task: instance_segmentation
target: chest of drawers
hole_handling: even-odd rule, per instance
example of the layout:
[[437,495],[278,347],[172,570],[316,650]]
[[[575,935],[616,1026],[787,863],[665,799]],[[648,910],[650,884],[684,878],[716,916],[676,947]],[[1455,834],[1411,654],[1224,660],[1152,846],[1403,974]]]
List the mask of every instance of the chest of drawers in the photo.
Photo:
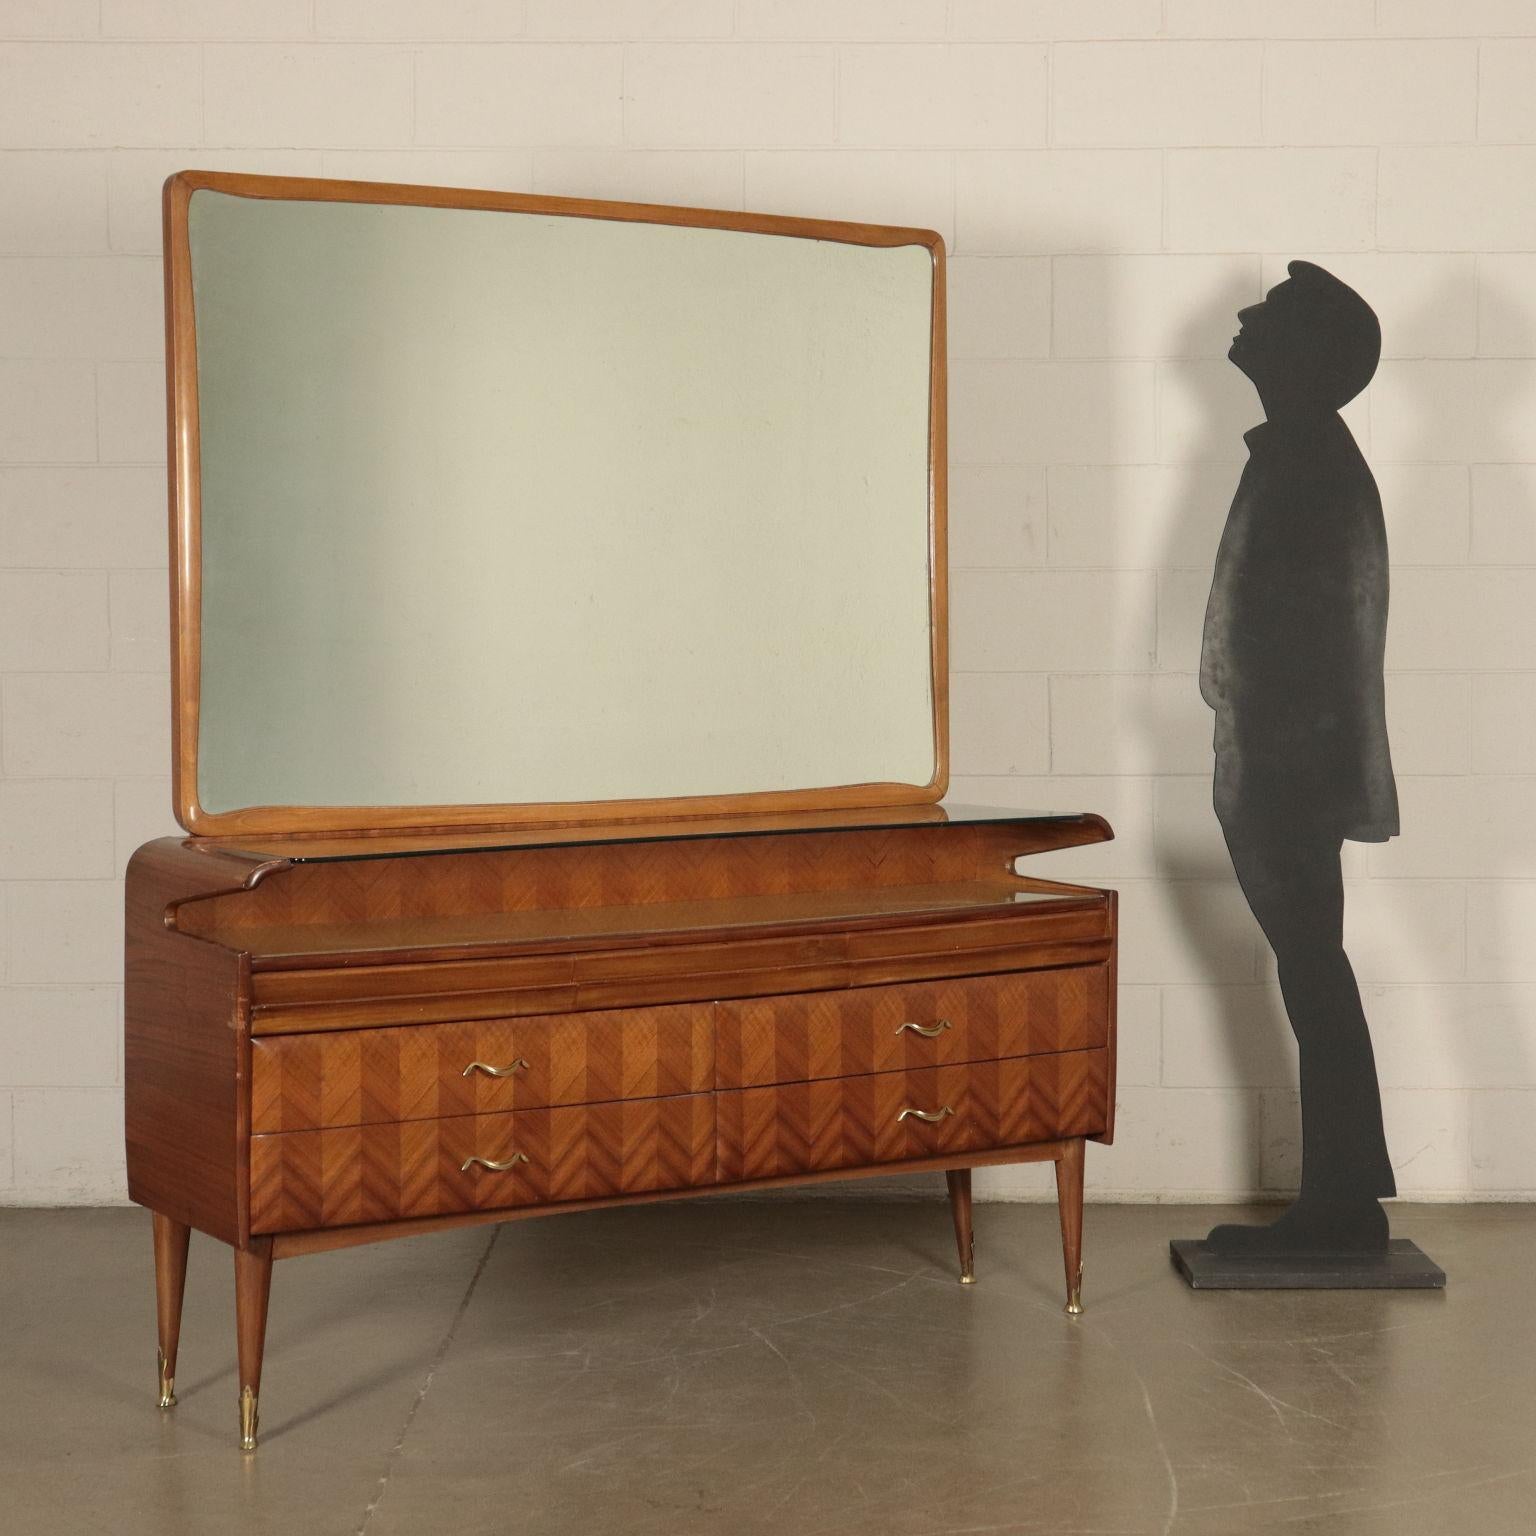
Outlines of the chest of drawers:
[[1057,1165],[1069,1310],[1079,1308],[1083,1143],[1113,1135],[1115,895],[1018,876],[1019,856],[1109,836],[1102,820],[1003,813],[956,822],[937,814],[929,825],[861,825],[809,816],[609,828],[598,842],[569,829],[534,829],[496,845],[357,838],[242,849],[227,842],[163,839],[139,850],[128,873],[125,1083],[130,1196],[154,1212],[162,1403],[172,1402],[186,1253],[192,1228],[234,1248],[243,1442],[254,1445],[270,1272],[275,1259],[445,1227],[686,1195],[930,1169],[947,1173],[963,1281],[972,1280],[971,1168],[1044,1159]]

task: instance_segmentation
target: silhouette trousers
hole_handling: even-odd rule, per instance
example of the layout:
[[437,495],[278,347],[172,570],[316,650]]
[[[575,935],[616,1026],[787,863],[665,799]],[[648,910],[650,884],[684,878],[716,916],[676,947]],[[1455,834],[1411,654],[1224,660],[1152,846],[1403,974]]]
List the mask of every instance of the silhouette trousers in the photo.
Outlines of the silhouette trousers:
[[1385,1142],[1379,1085],[1369,1032],[1353,970],[1343,946],[1344,896],[1341,865],[1342,836],[1327,826],[1275,813],[1275,797],[1263,796],[1265,803],[1218,806],[1222,827],[1241,888],[1276,958],[1283,1001],[1299,1047],[1303,1146],[1302,1205],[1349,1203],[1396,1194],[1395,1182]]

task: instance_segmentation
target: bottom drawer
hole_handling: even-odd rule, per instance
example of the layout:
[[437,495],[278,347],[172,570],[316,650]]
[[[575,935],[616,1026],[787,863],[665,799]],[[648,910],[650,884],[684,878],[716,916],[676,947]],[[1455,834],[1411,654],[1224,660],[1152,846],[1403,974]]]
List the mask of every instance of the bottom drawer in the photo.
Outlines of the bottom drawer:
[[[1108,1051],[1097,1049],[793,1083],[718,1093],[719,1181],[725,1183],[887,1163],[1095,1134],[1106,1127],[1108,1103]],[[940,1117],[930,1122],[905,1110],[915,1110]]]
[[[704,1093],[573,1106],[260,1135],[251,1139],[251,1230],[256,1233],[306,1230],[505,1207],[593,1199],[712,1183],[715,1159],[714,1096]],[[506,1171],[461,1166],[472,1157],[512,1164]]]

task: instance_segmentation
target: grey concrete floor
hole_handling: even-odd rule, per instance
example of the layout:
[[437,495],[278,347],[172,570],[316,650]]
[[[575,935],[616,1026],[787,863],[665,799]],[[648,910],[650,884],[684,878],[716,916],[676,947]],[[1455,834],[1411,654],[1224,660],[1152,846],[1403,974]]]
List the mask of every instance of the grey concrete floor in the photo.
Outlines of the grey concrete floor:
[[1436,1293],[1190,1293],[1167,1263],[1169,1236],[1197,1236],[1225,1213],[1215,1208],[1089,1207],[1084,1317],[1064,1316],[1055,1211],[1050,1206],[978,1206],[978,1285],[957,1285],[947,1210],[940,1201],[698,1200],[451,1233],[279,1263],[274,1282],[258,1452],[237,1451],[230,1251],[194,1235],[175,1411],[157,1411],[149,1217],[141,1211],[0,1211],[0,1531],[36,1535],[278,1532],[302,1536],[795,1534],[799,1536],[1050,1536],[1339,1532],[1362,1536],[1526,1535],[1536,1527],[1536,1211],[1520,1207],[1394,1207],[1394,1231],[1414,1238],[1449,1271],[1450,1289]]

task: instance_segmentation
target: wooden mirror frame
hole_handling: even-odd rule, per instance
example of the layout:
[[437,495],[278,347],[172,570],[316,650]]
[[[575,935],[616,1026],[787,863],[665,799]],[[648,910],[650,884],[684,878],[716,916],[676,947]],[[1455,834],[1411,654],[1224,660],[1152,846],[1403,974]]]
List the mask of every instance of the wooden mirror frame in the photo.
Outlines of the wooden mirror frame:
[[[163,217],[169,454],[173,804],[179,824],[197,836],[366,833],[609,823],[648,819],[932,804],[942,798],[948,785],[948,683],[946,530],[947,454],[945,251],[942,236],[931,230],[725,211],[436,187],[188,170],[171,175],[163,189]],[[760,233],[878,247],[924,245],[933,259],[928,467],[931,692],[934,720],[935,773],[928,785],[876,783],[718,795],[577,802],[395,806],[256,806],[220,813],[205,811],[198,799],[198,736],[201,675],[201,530],[197,349],[188,220],[191,196],[203,189],[250,198],[379,204],[529,213]]]

